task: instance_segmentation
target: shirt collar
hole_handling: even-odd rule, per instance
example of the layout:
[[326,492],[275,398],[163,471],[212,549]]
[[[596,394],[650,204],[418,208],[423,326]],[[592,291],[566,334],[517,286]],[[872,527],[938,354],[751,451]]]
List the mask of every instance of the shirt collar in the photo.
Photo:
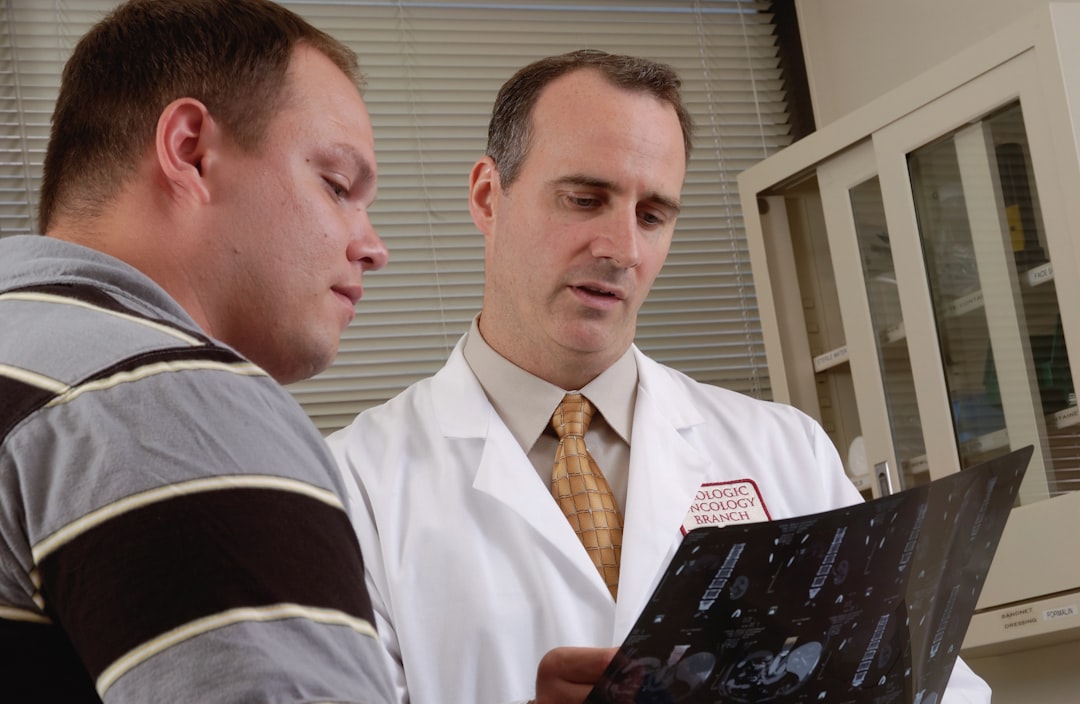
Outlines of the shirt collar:
[[[528,453],[549,424],[552,413],[567,391],[518,367],[490,347],[479,332],[477,315],[473,320],[467,335],[463,350],[464,357],[494,407],[524,451]],[[580,390],[593,404],[611,428],[629,445],[630,441],[634,403],[636,398],[638,370],[632,346],[613,364]]]

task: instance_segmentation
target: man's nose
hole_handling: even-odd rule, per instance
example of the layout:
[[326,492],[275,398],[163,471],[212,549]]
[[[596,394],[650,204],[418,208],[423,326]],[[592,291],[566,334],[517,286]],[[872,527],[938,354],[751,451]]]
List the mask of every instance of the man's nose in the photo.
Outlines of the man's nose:
[[613,210],[601,225],[602,229],[592,243],[591,251],[594,257],[610,259],[621,268],[634,268],[641,263],[640,236],[637,213]]
[[357,229],[349,244],[347,255],[350,261],[359,261],[364,271],[371,271],[380,269],[388,263],[389,255],[388,249],[375,230],[367,213],[363,212],[360,217]]

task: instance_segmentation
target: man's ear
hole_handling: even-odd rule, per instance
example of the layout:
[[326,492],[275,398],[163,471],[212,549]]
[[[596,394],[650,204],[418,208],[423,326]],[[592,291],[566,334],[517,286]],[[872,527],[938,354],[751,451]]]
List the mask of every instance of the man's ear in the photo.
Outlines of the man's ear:
[[490,156],[483,156],[473,167],[470,173],[469,186],[469,208],[474,222],[480,231],[486,236],[492,232],[496,216],[497,201],[501,193],[498,169]]
[[173,189],[175,197],[187,193],[203,203],[209,202],[210,196],[203,170],[204,164],[218,129],[216,124],[203,103],[192,98],[180,98],[169,104],[159,118],[156,132],[155,145],[158,164],[165,181]]

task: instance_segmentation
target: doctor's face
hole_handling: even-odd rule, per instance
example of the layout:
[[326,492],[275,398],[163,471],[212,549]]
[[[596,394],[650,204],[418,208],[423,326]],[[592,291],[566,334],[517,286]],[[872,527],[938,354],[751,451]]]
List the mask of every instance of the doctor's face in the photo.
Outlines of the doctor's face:
[[634,340],[638,312],[667,256],[679,209],[679,198],[686,170],[683,136],[675,108],[649,94],[615,87],[595,71],[584,68],[555,79],[540,95],[532,115],[532,140],[515,181],[504,188],[495,164],[486,156],[472,170],[470,204],[474,220],[485,236],[485,292],[479,330],[492,347],[520,367],[566,389],[580,388],[619,358]]

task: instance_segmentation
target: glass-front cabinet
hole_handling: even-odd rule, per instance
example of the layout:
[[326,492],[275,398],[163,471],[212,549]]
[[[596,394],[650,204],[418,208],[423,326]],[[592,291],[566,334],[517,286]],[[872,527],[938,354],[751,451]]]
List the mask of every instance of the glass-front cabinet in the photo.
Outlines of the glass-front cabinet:
[[1073,372],[1080,365],[1080,106],[1080,4],[1052,2],[1018,24],[753,167],[739,178],[774,395],[819,418],[835,443],[848,472],[867,497],[903,490],[1031,444],[1035,453],[966,639],[964,657],[977,658],[1080,639],[1080,454],[1080,418]]

